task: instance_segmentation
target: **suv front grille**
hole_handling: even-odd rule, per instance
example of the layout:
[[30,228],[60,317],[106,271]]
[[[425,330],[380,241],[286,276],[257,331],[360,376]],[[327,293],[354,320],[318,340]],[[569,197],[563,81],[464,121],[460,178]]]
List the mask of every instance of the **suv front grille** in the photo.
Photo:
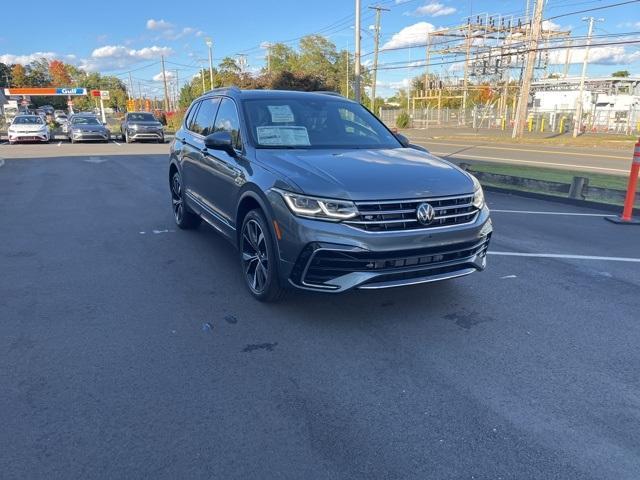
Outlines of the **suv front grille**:
[[[475,220],[478,210],[472,205],[473,199],[473,194],[435,198],[374,202],[376,201],[355,202],[359,213],[357,217],[343,222],[347,225],[367,231],[377,232],[411,230],[450,226],[470,223]],[[435,209],[435,218],[427,225],[421,224],[417,218],[417,209],[421,203],[429,203]]]

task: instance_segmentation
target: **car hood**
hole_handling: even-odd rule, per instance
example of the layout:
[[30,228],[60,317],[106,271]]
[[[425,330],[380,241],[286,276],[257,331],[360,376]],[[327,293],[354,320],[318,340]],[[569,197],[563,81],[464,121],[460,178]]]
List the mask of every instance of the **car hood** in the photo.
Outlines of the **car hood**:
[[81,124],[83,125],[74,124],[69,126],[74,130],[87,131],[102,131],[106,130],[106,127],[102,125],[91,125]]
[[12,131],[13,130],[17,130],[30,132],[43,130],[42,129],[47,126],[43,124],[36,125],[32,124],[15,124],[11,126]]
[[291,181],[306,194],[336,198],[356,200],[375,200],[415,198],[473,193],[473,182],[469,176],[454,165],[428,153],[409,148],[395,149],[343,150],[329,151],[257,149],[257,158]]

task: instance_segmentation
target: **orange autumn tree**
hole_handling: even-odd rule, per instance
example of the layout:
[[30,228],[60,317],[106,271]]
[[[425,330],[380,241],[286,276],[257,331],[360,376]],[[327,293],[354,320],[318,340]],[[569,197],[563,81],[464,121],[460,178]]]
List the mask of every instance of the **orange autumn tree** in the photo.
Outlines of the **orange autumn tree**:
[[52,60],[49,65],[49,72],[52,86],[61,87],[67,87],[71,85],[72,81],[66,66],[64,63],[58,60]]

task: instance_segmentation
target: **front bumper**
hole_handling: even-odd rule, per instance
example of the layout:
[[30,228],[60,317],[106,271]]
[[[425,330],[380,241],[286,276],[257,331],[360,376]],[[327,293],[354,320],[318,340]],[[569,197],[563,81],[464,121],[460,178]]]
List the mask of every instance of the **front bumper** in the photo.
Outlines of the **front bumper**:
[[140,129],[136,130],[127,130],[128,135],[131,140],[159,140],[164,139],[164,130],[143,130]]
[[42,133],[44,132],[9,132],[8,135],[9,142],[13,143],[18,142],[48,142],[50,138],[49,132]]
[[378,289],[432,282],[463,276],[485,269],[486,255],[492,232],[492,225],[487,206],[480,210],[473,222],[448,227],[384,232],[369,232],[342,224],[301,218],[292,215],[284,203],[274,195],[270,200],[283,237],[278,242],[280,258],[280,274],[283,281],[297,288],[325,292],[342,292],[353,288],[366,289]]
[[110,132],[86,132],[73,132],[70,136],[70,140],[72,139],[75,141],[104,141],[110,139]]

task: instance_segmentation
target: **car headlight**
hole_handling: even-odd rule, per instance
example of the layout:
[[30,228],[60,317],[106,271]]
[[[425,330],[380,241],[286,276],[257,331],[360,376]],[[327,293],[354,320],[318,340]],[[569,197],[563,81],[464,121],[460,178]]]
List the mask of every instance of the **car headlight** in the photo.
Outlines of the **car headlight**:
[[138,130],[139,126],[140,125],[134,124],[132,125],[131,125],[128,127],[132,130]]
[[353,218],[359,214],[354,203],[350,201],[329,199],[307,196],[279,190],[277,190],[283,197],[288,207],[295,215],[303,217],[337,221]]
[[482,187],[480,183],[475,176],[471,175],[474,185],[474,195],[472,203],[473,206],[478,209],[482,209],[485,204],[485,200],[483,191]]

